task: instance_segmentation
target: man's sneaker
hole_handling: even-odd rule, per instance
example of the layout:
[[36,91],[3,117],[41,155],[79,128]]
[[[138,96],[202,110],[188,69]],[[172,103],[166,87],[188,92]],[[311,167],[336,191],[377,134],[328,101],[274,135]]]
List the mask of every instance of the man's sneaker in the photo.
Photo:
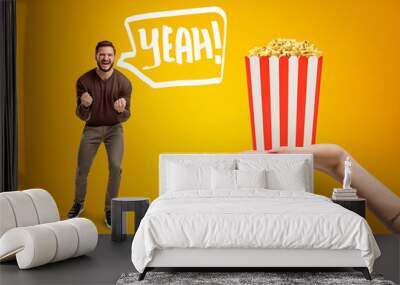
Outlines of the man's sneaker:
[[84,203],[79,203],[75,202],[70,210],[68,214],[68,218],[74,218],[79,217],[80,214],[84,211],[83,204]]
[[105,212],[105,223],[107,227],[111,229],[111,212],[112,211],[108,210],[106,211]]

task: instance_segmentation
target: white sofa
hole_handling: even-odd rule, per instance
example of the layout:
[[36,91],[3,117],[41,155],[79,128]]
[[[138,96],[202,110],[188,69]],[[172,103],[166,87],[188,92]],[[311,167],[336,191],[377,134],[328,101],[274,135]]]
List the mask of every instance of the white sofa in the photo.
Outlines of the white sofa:
[[27,269],[77,256],[83,255],[95,249],[97,244],[98,236],[96,226],[90,220],[83,218],[77,218],[61,221],[60,220],[58,209],[53,197],[46,191],[42,189],[31,189],[23,191],[4,192],[0,193],[0,262],[16,259],[20,269]]

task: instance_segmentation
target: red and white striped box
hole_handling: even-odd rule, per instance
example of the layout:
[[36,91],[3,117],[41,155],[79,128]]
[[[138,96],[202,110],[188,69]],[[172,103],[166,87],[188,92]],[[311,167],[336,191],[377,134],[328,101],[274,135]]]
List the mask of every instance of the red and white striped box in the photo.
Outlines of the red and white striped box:
[[268,150],[286,146],[293,147],[307,146],[315,143],[322,64],[322,56],[248,56],[245,58],[247,77],[253,147],[253,150]]

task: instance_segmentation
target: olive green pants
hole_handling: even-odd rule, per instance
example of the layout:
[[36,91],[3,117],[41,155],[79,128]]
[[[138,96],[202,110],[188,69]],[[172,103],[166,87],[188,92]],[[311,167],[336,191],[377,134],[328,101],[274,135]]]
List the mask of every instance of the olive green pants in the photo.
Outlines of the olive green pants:
[[75,184],[75,202],[84,203],[87,190],[87,178],[94,158],[101,143],[105,144],[108,160],[109,175],[107,189],[105,197],[105,211],[111,210],[111,199],[118,196],[121,177],[121,165],[124,147],[123,138],[123,129],[121,124],[117,124],[112,126],[101,126],[95,127],[85,126],[81,138],[78,154]]

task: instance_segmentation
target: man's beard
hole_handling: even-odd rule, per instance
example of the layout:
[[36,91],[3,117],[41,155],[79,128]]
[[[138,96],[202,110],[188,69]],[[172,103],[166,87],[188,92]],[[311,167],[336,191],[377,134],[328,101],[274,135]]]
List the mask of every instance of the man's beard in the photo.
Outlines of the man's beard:
[[108,69],[105,69],[101,67],[101,62],[97,61],[97,65],[100,70],[104,72],[107,72],[111,70],[113,66],[114,61],[113,63],[112,61]]

